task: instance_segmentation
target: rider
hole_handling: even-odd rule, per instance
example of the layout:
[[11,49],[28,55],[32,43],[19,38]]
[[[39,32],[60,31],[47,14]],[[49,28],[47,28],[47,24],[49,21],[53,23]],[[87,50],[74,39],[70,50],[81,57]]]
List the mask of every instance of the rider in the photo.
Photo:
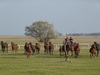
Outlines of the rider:
[[67,36],[63,42],[63,44],[67,44],[69,41],[68,37]]
[[69,40],[72,46],[73,43],[73,38],[71,36]]

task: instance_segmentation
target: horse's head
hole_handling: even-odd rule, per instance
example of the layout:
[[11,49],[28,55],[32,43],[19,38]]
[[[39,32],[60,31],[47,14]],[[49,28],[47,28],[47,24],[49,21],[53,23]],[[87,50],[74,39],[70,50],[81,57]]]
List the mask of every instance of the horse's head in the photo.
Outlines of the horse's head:
[[13,41],[12,43],[11,41],[11,45],[14,45]]
[[38,43],[35,44],[38,45]]
[[59,46],[59,48],[62,48],[62,46]]
[[48,43],[51,44],[51,42]]
[[79,43],[77,43],[77,46],[79,46]]
[[3,43],[3,41],[1,41],[1,46]]
[[31,41],[29,44],[32,45]]

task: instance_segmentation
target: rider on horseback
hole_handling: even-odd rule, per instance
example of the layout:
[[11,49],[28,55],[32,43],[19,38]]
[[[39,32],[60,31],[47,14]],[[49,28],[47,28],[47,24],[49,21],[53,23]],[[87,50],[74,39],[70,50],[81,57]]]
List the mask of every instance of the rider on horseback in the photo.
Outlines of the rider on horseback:
[[71,44],[72,46],[73,44],[73,38],[71,36],[69,40]]

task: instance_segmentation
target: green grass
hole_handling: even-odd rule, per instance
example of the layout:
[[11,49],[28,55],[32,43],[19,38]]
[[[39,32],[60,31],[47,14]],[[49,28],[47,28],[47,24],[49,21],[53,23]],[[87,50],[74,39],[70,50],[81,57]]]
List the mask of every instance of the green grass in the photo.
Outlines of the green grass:
[[[43,49],[39,55],[36,54],[32,56],[31,54],[30,58],[27,58],[26,55],[24,55],[23,47],[21,47],[20,51],[17,53],[12,53],[11,50],[11,45],[9,48],[9,52],[7,53],[2,53],[1,50],[1,45],[0,48],[0,75],[100,75],[100,56],[95,58],[90,58],[89,55],[90,55],[89,52],[89,48],[86,46],[81,46],[81,52],[79,57],[78,58],[70,57],[69,57],[68,61],[65,61],[65,60],[64,56],[61,56],[60,58],[58,50],[56,50],[54,51],[54,55],[44,55]],[[30,40],[33,44],[37,42],[38,41],[31,37],[21,36],[0,36],[0,40],[1,40],[8,43],[9,45],[12,42],[17,43],[19,45],[24,45],[26,41],[27,42],[30,42]],[[73,36],[74,42],[83,43],[93,44],[94,41],[98,41],[96,42],[100,43],[100,37],[86,36]],[[63,41],[65,37],[59,37],[56,39],[49,40],[54,44],[58,44],[56,45],[62,44]]]
[[0,75],[100,75],[100,57],[93,58],[89,58],[89,54],[88,50],[82,50],[79,57],[78,58],[70,57],[69,57],[68,61],[65,61],[65,59],[62,55],[60,58],[59,53],[58,51],[54,51],[54,55],[44,55],[43,51],[39,54],[40,55],[36,54],[32,56],[31,54],[30,58],[27,58],[26,55],[23,54],[23,51],[21,51],[17,53],[12,53],[11,51],[8,53],[4,53],[0,52]]

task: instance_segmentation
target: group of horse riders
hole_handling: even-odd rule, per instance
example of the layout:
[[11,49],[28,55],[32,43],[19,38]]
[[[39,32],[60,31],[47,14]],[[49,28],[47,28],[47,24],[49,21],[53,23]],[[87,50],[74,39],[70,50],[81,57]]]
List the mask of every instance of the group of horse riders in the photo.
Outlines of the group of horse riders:
[[75,43],[73,42],[73,38],[71,36],[70,38],[66,37],[63,42],[63,46],[60,46],[59,51],[60,51],[60,55],[61,57],[61,53],[64,52],[65,52],[65,57],[67,55],[68,57],[69,53],[70,52],[71,52],[71,56],[75,55],[75,57],[79,56],[80,48],[80,47],[79,43]]
[[73,38],[71,36],[69,39],[67,36],[63,42],[63,44],[73,45]]

